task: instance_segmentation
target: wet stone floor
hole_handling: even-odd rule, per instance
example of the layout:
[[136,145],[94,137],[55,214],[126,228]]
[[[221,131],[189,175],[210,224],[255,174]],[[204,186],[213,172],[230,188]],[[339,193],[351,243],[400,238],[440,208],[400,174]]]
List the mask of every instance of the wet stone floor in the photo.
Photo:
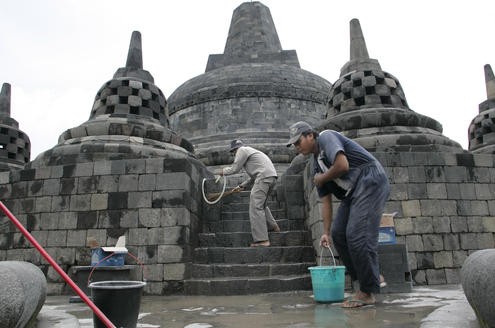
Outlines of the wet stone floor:
[[[388,294],[378,295],[378,304],[357,309],[343,309],[337,303],[329,304],[318,303],[313,300],[311,292],[281,293],[241,296],[144,296],[141,301],[140,313],[137,327],[197,328],[252,327],[285,327],[289,328],[326,327],[346,328],[351,327],[419,327],[428,328],[435,327],[474,328],[478,327],[474,313],[467,302],[460,286],[454,285],[434,288],[418,287],[408,294]],[[76,318],[74,327],[93,327],[92,313],[84,303],[69,303],[69,296],[48,297],[42,310],[47,318],[60,311]],[[69,325],[56,325],[56,318],[52,323],[47,325],[53,327],[68,327]]]

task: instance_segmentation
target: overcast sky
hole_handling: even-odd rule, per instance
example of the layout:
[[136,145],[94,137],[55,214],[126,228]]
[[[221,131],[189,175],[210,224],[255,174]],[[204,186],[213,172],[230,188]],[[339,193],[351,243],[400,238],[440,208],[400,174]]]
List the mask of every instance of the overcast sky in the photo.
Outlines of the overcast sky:
[[[31,159],[56,145],[59,135],[67,129],[78,126],[88,119],[96,92],[125,63],[132,30],[139,30],[142,35],[144,68],[154,76],[156,84],[168,98],[182,83],[204,72],[209,54],[223,53],[233,11],[243,1],[225,0],[182,0],[178,1],[124,0],[16,0],[2,2],[0,10],[0,83],[8,82],[12,85],[11,116],[19,122],[19,128],[29,136],[32,144]],[[461,144],[465,150],[468,146],[467,132],[470,122],[478,113],[478,104],[486,100],[486,93],[483,68],[484,64],[495,64],[495,1],[448,1],[416,0],[412,1],[328,0],[264,0],[263,4],[269,7],[284,51],[296,49],[301,67],[334,83],[339,77],[341,67],[349,60],[349,20],[359,18],[370,57],[378,60],[383,70],[397,77],[402,84],[410,109],[433,118],[443,125],[445,135]]]

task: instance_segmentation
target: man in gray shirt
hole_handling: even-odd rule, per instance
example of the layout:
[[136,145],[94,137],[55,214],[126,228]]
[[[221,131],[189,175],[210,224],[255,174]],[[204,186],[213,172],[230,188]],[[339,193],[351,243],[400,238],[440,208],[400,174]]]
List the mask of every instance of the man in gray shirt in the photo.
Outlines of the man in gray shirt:
[[252,236],[254,242],[250,245],[251,247],[264,246],[270,246],[270,242],[268,236],[268,229],[279,233],[280,229],[273,217],[270,210],[267,206],[267,198],[274,186],[277,178],[276,170],[268,156],[262,152],[249,146],[245,146],[241,140],[233,140],[231,143],[230,152],[235,154],[235,158],[232,166],[224,168],[216,173],[222,175],[232,175],[244,168],[250,179],[244,181],[237,188],[241,190],[245,189],[248,185],[253,184],[250,196],[249,212]]

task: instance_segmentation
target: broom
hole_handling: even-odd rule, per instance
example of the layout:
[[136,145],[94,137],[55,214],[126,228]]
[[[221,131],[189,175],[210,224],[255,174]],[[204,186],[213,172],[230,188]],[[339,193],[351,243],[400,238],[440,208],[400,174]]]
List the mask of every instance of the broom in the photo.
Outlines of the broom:
[[[222,196],[222,198],[235,193],[243,191],[241,190],[243,189],[239,186],[236,187],[229,191],[225,191]],[[218,198],[221,194],[221,192],[216,192],[218,193],[211,193],[207,194],[206,199],[207,197],[208,201],[214,201],[218,199]]]

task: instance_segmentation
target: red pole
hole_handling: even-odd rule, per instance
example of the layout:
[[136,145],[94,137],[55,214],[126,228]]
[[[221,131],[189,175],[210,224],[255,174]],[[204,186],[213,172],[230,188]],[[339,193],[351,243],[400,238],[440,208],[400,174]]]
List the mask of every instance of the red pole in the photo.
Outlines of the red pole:
[[2,210],[17,227],[31,243],[60,275],[91,309],[97,316],[106,326],[108,328],[116,328],[113,324],[105,315],[87,296],[71,279],[43,248],[34,238],[24,227],[19,221],[9,210],[3,203],[4,202],[0,201],[0,207]]

